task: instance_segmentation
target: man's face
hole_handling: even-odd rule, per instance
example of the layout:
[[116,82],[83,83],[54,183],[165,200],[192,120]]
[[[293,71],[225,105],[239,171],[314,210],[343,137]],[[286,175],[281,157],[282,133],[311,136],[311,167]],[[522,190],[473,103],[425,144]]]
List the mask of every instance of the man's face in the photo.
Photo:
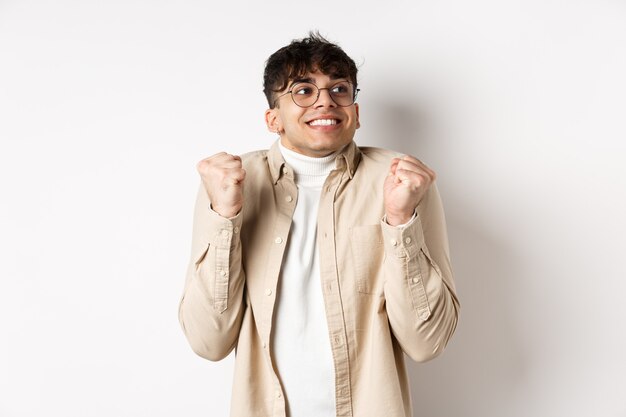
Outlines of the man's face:
[[292,81],[285,90],[277,94],[277,107],[267,110],[265,114],[266,123],[270,131],[279,133],[281,137],[281,142],[286,148],[304,155],[314,157],[323,157],[341,149],[353,139],[356,130],[359,126],[359,111],[357,103],[344,107],[340,107],[331,99],[329,88],[341,81],[349,81],[343,78],[334,79],[318,71],[306,74],[304,79],[321,88],[318,100],[312,106],[304,108],[295,104],[290,94],[284,94],[301,80]]

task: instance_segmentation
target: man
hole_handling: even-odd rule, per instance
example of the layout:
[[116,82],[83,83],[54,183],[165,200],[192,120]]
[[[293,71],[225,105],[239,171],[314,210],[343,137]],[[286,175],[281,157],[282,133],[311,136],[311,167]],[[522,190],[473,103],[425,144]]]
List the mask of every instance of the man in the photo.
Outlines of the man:
[[357,67],[342,49],[315,33],[276,51],[266,62],[264,88],[269,107],[264,116],[269,130],[281,136],[269,150],[253,152],[240,157],[221,152],[197,164],[202,181],[195,209],[192,254],[178,318],[195,353],[212,361],[223,359],[236,347],[235,375],[231,407],[232,417],[413,416],[403,353],[417,361],[427,361],[443,351],[456,326],[459,306],[453,284],[443,210],[434,182],[435,173],[418,159],[375,148],[360,148],[352,141],[359,122]]

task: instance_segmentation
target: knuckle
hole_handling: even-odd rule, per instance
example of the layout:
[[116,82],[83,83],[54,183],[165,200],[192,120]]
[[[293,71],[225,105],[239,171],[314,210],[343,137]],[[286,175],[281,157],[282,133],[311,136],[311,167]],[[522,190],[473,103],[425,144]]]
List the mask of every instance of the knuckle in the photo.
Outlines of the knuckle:
[[205,174],[208,172],[209,168],[209,163],[207,160],[203,160],[199,162],[198,162],[196,166],[197,171],[201,174]]
[[216,173],[219,177],[223,179],[229,177],[230,170],[227,168],[223,167],[219,167],[216,171]]

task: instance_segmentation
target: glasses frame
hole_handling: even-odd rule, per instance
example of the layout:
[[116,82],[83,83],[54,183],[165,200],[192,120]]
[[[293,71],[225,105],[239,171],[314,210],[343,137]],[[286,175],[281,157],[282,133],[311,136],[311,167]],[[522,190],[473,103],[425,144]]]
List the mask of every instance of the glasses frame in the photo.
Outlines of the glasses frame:
[[[278,100],[288,94],[290,94],[293,102],[299,107],[303,108],[307,108],[311,107],[315,105],[319,99],[322,90],[328,90],[331,99],[337,106],[342,107],[348,107],[352,105],[356,102],[357,96],[360,90],[359,88],[355,88],[349,81],[340,81],[336,83],[329,87],[321,88],[314,84],[315,83],[301,81],[303,82],[297,82],[292,85],[288,91],[275,98],[274,107],[276,107]],[[314,102],[308,106],[303,106],[298,104],[295,99],[293,95],[293,89],[300,84],[310,84],[314,86],[317,90],[317,94],[316,98]],[[342,105],[336,102],[333,96],[330,92],[330,90],[342,82],[346,82],[353,87],[353,95],[352,102],[347,105]]]

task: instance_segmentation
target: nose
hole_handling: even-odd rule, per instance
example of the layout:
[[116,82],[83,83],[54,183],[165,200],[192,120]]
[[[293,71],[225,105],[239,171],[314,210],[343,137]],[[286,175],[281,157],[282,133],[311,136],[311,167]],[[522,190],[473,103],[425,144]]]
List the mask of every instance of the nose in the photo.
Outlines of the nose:
[[319,95],[317,100],[314,106],[317,108],[322,107],[335,107],[337,106],[330,94],[330,89],[328,88],[319,88]]

